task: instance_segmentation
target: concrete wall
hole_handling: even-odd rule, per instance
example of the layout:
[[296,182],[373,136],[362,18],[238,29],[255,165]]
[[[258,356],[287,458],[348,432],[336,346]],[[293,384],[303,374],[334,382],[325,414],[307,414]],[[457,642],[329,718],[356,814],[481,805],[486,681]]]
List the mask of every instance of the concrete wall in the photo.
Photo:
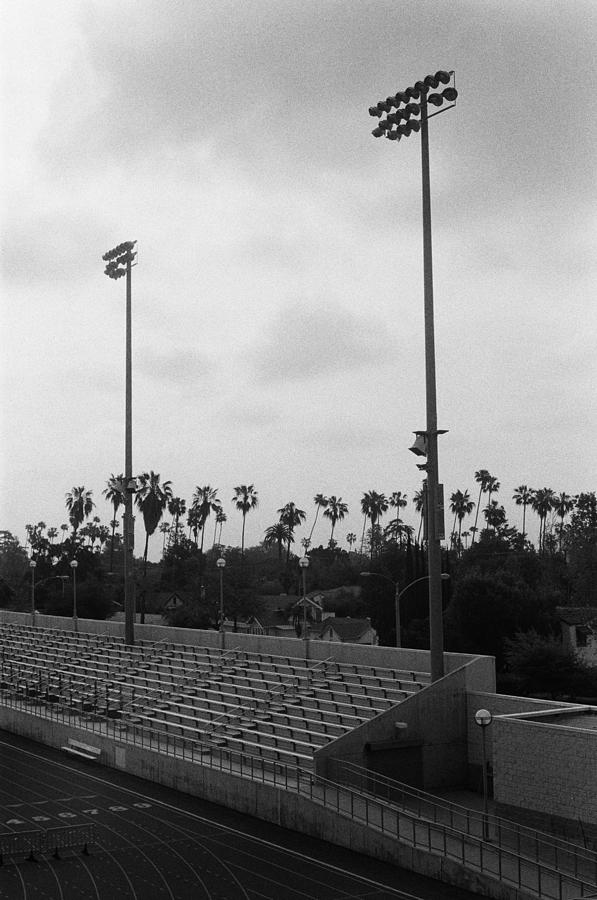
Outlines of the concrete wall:
[[[475,721],[475,712],[481,708],[488,709],[494,717],[509,714],[543,711],[568,707],[573,708],[577,704],[569,704],[560,702],[497,694],[483,691],[473,690],[468,692],[467,701],[467,737],[469,769],[469,787],[474,790],[481,790],[482,780],[482,729]],[[486,749],[487,759],[492,769],[494,765],[493,756],[493,723],[486,729]]]
[[0,706],[0,728],[55,747],[63,746],[70,736],[102,748],[102,764],[154,782],[162,784],[189,795],[196,796],[272,823],[343,847],[496,900],[531,900],[531,896],[443,857],[409,846],[341,816],[302,796],[270,785],[245,779],[204,766],[120,743],[99,735]]
[[[495,686],[495,672],[492,657],[479,657],[408,698],[399,705],[379,715],[340,738],[316,751],[315,756],[316,771],[323,776],[336,776],[334,761],[342,759],[367,768],[366,744],[393,742],[393,749],[399,751],[401,746],[421,743],[423,788],[427,790],[463,786],[467,782],[468,764],[467,717],[467,691],[478,691],[483,687],[490,692]],[[393,774],[386,770],[386,774],[400,781],[405,779],[398,766]],[[407,727],[395,728],[398,721]]]
[[[408,671],[429,672],[429,651],[421,650],[353,644],[333,643],[311,640],[307,642],[294,638],[234,633],[225,633],[225,647],[229,649],[238,648],[252,651],[298,658],[303,658],[307,649],[309,659],[320,661],[333,657],[337,661],[364,665],[402,669]],[[220,634],[213,630],[198,630],[165,626],[135,624],[135,638],[156,642],[167,641],[184,644],[216,647],[220,646]],[[79,631],[83,632],[124,637],[124,622],[79,619]],[[72,628],[72,618],[42,615],[38,613],[36,617],[36,625],[40,627],[68,630]],[[467,654],[445,653],[445,672],[454,671],[477,657]],[[31,624],[31,614],[0,609],[0,623]]]
[[592,825],[597,824],[597,731],[539,721],[528,718],[506,716],[495,719],[491,727],[493,731],[494,796],[499,803],[518,806],[567,819],[583,821]]

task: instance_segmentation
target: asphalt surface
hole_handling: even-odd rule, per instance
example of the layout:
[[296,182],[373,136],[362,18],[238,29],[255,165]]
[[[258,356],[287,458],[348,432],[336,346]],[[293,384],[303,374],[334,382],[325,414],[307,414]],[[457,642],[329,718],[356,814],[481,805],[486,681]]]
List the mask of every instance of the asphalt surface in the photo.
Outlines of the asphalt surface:
[[79,762],[56,750],[0,731],[0,835],[67,825],[94,824],[97,838],[85,856],[78,847],[62,850],[58,860],[50,853],[38,854],[34,862],[22,854],[11,858],[5,855],[0,871],[0,899],[8,900],[174,900],[358,900],[467,900],[475,895],[236,812],[92,763]]

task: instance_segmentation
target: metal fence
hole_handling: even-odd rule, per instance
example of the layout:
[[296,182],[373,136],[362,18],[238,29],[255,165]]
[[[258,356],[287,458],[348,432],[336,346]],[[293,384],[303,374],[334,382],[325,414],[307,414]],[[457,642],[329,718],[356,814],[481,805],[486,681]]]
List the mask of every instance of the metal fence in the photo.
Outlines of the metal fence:
[[545,836],[528,829],[521,830],[521,843],[506,841],[506,826],[494,833],[500,839],[487,841],[477,834],[473,825],[474,813],[459,818],[457,809],[448,810],[448,820],[424,806],[424,799],[421,791],[420,807],[403,807],[364,788],[323,779],[312,771],[272,759],[232,750],[200,739],[196,740],[129,722],[124,718],[113,718],[99,709],[82,711],[81,704],[66,705],[53,695],[48,698],[42,692],[32,695],[25,687],[2,682],[0,689],[0,704],[94,733],[101,737],[210,767],[233,776],[252,779],[295,793],[340,815],[400,842],[447,858],[546,900],[570,900],[593,897],[597,890],[597,867],[594,854],[572,845],[567,849],[557,840],[549,847]]

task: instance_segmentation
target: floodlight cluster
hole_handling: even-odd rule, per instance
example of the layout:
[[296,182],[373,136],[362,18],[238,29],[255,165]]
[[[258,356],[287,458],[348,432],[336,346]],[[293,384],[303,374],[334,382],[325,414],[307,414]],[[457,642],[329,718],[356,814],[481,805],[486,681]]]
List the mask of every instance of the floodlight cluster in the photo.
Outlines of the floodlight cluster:
[[125,275],[129,264],[131,264],[137,254],[132,251],[137,241],[126,241],[104,254],[101,258],[108,263],[104,271],[110,278],[117,279]]
[[376,137],[384,136],[391,140],[398,140],[420,130],[421,126],[420,116],[422,104],[429,104],[440,108],[444,102],[453,104],[458,96],[455,87],[450,86],[437,93],[437,89],[442,85],[449,85],[453,73],[441,70],[432,75],[427,75],[423,81],[419,81],[413,86],[381,101],[369,108],[369,114],[380,119],[379,123],[371,133]]

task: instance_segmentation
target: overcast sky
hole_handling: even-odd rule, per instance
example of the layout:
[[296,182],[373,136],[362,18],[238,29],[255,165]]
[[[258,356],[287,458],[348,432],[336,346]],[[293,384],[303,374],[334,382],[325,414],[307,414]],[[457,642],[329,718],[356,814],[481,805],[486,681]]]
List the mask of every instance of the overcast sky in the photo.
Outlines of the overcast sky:
[[[101,495],[110,474],[124,470],[125,283],[104,277],[102,253],[124,240],[138,239],[139,263],[133,272],[133,470],[159,472],[188,503],[197,484],[217,487],[228,517],[222,541],[240,544],[241,518],[230,506],[235,484],[254,483],[261,506],[247,518],[247,544],[256,544],[288,500],[307,510],[309,529],[315,493],[343,497],[351,512],[336,534],[361,533],[360,497],[367,490],[413,494],[420,486],[411,432],[425,427],[425,391],[420,150],[418,135],[397,143],[372,138],[368,106],[439,69],[455,69],[458,105],[430,122],[438,423],[450,432],[440,439],[440,475],[447,497],[458,488],[478,497],[473,472],[485,467],[502,482],[498,498],[519,527],[521,518],[510,497],[520,483],[574,493],[596,489],[596,77],[597,4],[592,0],[162,0],[21,0],[3,5],[2,486],[0,526],[25,539],[25,523],[66,523],[64,496],[74,485],[92,489],[103,522],[112,517]],[[313,538],[327,541],[330,525],[323,523]],[[417,516],[410,502],[403,519],[414,525]],[[152,538],[154,558],[162,540]]]

